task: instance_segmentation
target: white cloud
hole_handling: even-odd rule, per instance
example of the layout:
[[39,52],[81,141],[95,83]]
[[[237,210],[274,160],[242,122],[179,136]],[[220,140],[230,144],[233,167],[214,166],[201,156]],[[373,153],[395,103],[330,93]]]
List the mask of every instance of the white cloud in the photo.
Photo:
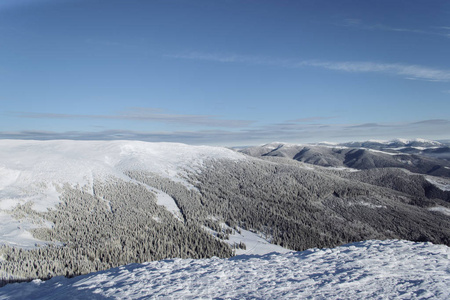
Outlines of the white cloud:
[[450,81],[450,70],[445,70],[416,65],[411,65],[395,63],[361,62],[341,61],[343,62],[316,60],[303,60],[299,61],[266,57],[252,56],[215,54],[207,53],[192,52],[192,53],[165,56],[177,59],[184,59],[219,62],[224,63],[239,63],[257,65],[278,66],[276,67],[291,68],[314,67],[320,68],[345,72],[370,73],[379,73],[396,75],[407,79],[411,79],[431,81]]

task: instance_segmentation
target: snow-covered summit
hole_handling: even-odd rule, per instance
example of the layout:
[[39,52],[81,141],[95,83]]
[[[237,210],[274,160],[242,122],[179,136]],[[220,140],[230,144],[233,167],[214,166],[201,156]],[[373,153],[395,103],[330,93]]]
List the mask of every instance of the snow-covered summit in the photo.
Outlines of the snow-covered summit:
[[233,160],[244,159],[244,156],[236,152],[225,148],[205,146],[192,146],[175,143],[152,143],[136,141],[74,141],[70,140],[38,141],[6,140],[0,140],[0,169],[4,178],[0,184],[0,190],[11,184],[16,184],[26,181],[38,181],[65,182],[83,184],[94,176],[105,176],[112,175],[119,176],[121,172],[128,170],[143,170],[172,178],[180,177],[184,170],[193,170],[202,165],[204,161],[211,159],[229,159]]
[[31,186],[39,186],[68,183],[82,186],[92,184],[93,178],[113,176],[122,178],[125,171],[134,170],[141,170],[156,173],[161,176],[181,181],[185,171],[195,171],[207,160],[225,159],[236,160],[245,159],[244,155],[225,148],[205,146],[192,146],[175,143],[153,143],[134,141],[79,141],[65,140],[43,141],[0,140],[0,206],[5,197],[5,193],[25,189],[29,191]]

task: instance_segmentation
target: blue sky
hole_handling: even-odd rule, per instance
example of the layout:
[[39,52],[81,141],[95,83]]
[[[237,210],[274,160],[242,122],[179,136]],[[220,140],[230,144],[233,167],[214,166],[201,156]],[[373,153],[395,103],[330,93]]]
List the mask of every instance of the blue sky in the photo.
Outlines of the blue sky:
[[407,138],[450,139],[450,1],[407,0],[347,1],[300,0],[296,1],[202,0],[1,0],[0,5],[0,138],[69,139],[132,139],[232,146],[258,144],[275,141],[300,143],[326,141],[336,142],[353,140]]

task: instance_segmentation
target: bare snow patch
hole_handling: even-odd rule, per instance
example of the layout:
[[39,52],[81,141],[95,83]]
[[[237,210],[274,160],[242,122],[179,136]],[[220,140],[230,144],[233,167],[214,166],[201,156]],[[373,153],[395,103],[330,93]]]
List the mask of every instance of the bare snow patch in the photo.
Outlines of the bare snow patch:
[[445,178],[441,177],[429,176],[425,176],[425,179],[432,184],[443,191],[450,191],[450,179]]
[[432,211],[439,212],[445,215],[450,216],[450,209],[442,206],[436,206],[434,207],[428,208],[429,211]]
[[269,241],[270,239],[258,233],[249,231],[239,228],[240,233],[234,230],[232,234],[229,235],[229,240],[224,240],[231,245],[238,244],[242,242],[246,245],[246,249],[236,249],[235,251],[236,255],[261,255],[274,252],[279,253],[284,253],[291,252],[292,250],[284,248],[278,245],[272,244]]
[[370,202],[360,200],[360,201],[351,202],[347,202],[348,207],[349,206],[353,206],[355,205],[364,206],[373,209],[384,209],[388,208],[384,205],[375,204]]
[[351,172],[361,172],[359,171],[361,170],[352,168],[344,167],[324,167],[330,170],[342,171]]
[[164,207],[175,216],[178,220],[183,221],[183,216],[180,209],[173,198],[169,195],[160,190],[147,186],[147,188],[156,194],[157,200],[157,204]]
[[[231,234],[227,234],[228,238],[223,240],[223,241],[227,243],[234,248],[235,245],[239,245],[240,243],[244,243],[247,249],[243,249],[235,248],[235,255],[261,255],[270,253],[274,252],[279,253],[284,253],[291,252],[292,250],[284,248],[278,245],[272,244],[270,242],[271,238],[263,235],[263,234],[242,229],[238,227],[237,230],[233,229],[225,224],[226,223],[221,223],[222,234],[226,233],[226,231],[232,232]],[[203,228],[211,234],[217,237],[219,233],[212,229],[204,226]],[[212,220],[215,217],[211,217]]]
[[12,217],[9,213],[5,213],[4,211],[0,211],[0,244],[6,244],[6,245],[18,247],[26,249],[31,249],[36,247],[36,244],[47,244],[48,242],[39,240],[33,237],[29,230],[40,227],[50,227],[53,225],[48,222],[40,222],[36,224],[34,220],[24,219],[16,219]]
[[386,206],[382,205],[378,205],[368,202],[362,201],[360,201],[355,204],[359,205],[364,206],[374,209],[383,208],[387,208]]

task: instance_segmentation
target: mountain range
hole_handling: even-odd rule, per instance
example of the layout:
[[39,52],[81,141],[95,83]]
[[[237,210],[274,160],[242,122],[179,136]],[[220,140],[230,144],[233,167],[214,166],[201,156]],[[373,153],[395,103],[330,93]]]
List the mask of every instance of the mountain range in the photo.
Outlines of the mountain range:
[[[273,251],[284,252],[291,250],[299,251],[317,247],[331,247],[367,240],[400,239],[450,245],[450,162],[447,158],[448,147],[440,143],[420,140],[410,141],[302,145],[275,143],[235,151],[227,148],[178,144],[125,141],[38,141],[0,140],[0,275],[2,283],[50,278],[61,275],[69,277],[112,268],[131,263],[140,263],[174,257],[185,258],[230,257],[236,254],[262,254]],[[405,153],[406,148],[416,149],[418,153]]]

